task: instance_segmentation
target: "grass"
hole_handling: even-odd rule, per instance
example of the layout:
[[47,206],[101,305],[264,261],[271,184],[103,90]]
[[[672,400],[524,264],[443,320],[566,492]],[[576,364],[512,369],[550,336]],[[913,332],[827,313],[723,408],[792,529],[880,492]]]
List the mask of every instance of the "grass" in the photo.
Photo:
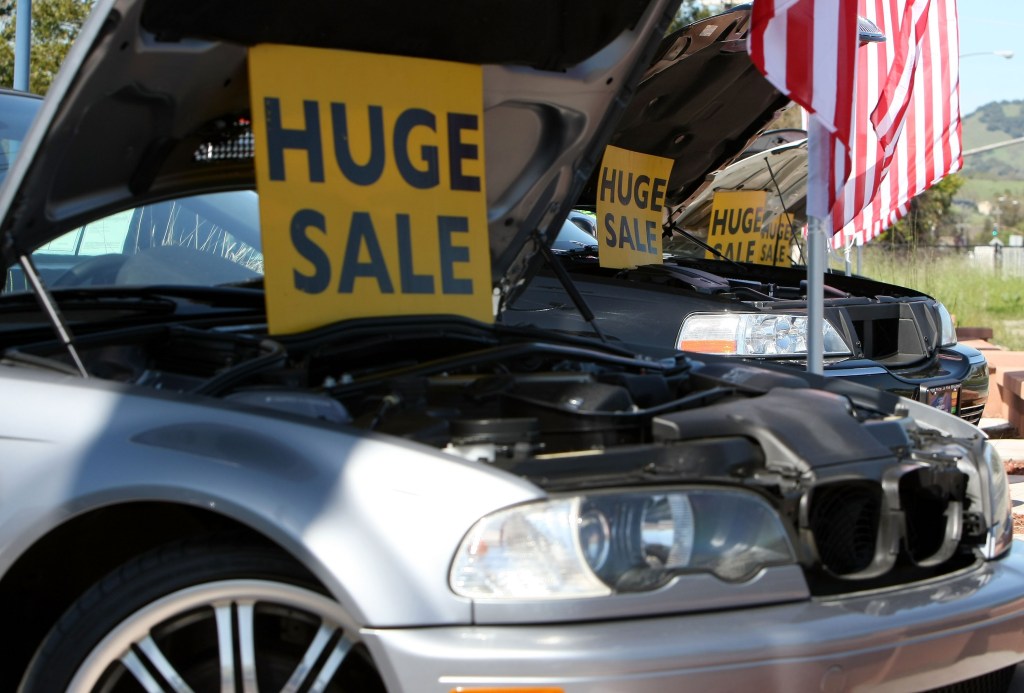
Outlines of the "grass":
[[[965,178],[964,184],[957,193],[956,197],[976,202],[984,200],[993,201],[1008,192],[1011,198],[1017,198],[1024,199],[1024,181],[977,178],[969,176]],[[1024,151],[1024,144],[1016,146],[1021,148],[1017,155]],[[1008,152],[1013,148],[1007,148]]]
[[861,274],[877,280],[912,288],[939,299],[952,314],[958,326],[988,327],[993,329],[993,342],[1010,350],[1024,350],[1024,277],[1009,271],[1005,265],[998,273],[989,262],[980,261],[965,253],[959,254],[952,250],[934,249],[894,250],[881,245],[868,246],[862,252]]

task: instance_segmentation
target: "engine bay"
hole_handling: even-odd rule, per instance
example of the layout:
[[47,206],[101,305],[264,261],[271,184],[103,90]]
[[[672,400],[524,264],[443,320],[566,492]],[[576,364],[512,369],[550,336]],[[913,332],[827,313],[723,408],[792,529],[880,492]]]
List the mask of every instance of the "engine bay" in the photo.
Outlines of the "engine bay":
[[[649,357],[584,338],[542,336],[534,331],[483,327],[470,321],[432,322],[411,319],[346,323],[303,336],[272,339],[249,327],[153,325],[79,335],[75,345],[89,376],[165,391],[216,398],[251,409],[313,420],[348,431],[374,432],[411,440],[464,459],[497,466],[553,492],[673,484],[739,485],[760,494],[788,519],[816,594],[880,587],[958,569],[976,560],[972,548],[984,542],[988,527],[982,514],[981,483],[974,461],[980,441],[954,437],[907,417],[898,397],[880,391],[726,359],[697,360],[672,351]],[[76,372],[62,343],[51,341],[5,351],[6,364]],[[896,554],[878,551],[884,545],[902,546]]]
[[[487,461],[595,451],[654,442],[656,417],[764,394],[774,387],[807,388],[806,382],[790,372],[775,372],[734,362],[710,367],[669,349],[652,357],[582,338],[541,336],[535,332],[502,328],[486,329],[464,322],[429,326],[418,320],[398,321],[383,329],[378,321],[327,329],[312,336],[271,338],[247,328],[206,328],[175,324],[102,331],[75,337],[76,350],[89,376],[161,390],[210,396],[402,437],[455,452],[489,446]],[[63,344],[52,340],[6,350],[6,361],[75,371]]]

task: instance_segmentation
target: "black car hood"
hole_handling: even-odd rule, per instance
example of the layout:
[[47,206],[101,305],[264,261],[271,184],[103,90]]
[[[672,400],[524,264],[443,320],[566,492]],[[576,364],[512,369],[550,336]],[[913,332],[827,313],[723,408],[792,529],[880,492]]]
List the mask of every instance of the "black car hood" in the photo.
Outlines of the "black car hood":
[[[792,102],[763,77],[751,61],[746,49],[752,6],[748,3],[685,27],[664,38],[609,143],[631,151],[673,159],[665,202],[676,213],[689,207],[700,197],[710,200],[714,180],[733,162],[807,137],[801,129],[764,131]],[[885,36],[870,22],[861,17],[858,27],[861,44],[885,41]],[[596,174],[589,181],[578,204],[583,207],[595,205],[597,182]],[[762,180],[751,190],[771,189]],[[800,183],[791,180],[791,187]]]
[[[683,205],[708,185],[708,177],[738,158],[791,101],[765,79],[752,63],[745,47],[750,23],[751,5],[744,5],[685,27],[663,39],[653,60],[609,143],[630,150],[674,160],[666,196],[669,206]],[[581,207],[595,204],[596,177],[592,176],[579,202]]]
[[[531,0],[514,3],[433,3],[363,0],[353,2],[283,3],[276,0],[98,0],[51,88],[0,194],[0,225],[6,267],[49,240],[94,218],[149,201],[209,191],[253,187],[254,173],[251,151],[248,47],[263,42],[437,59],[482,65],[487,214],[493,284],[504,290],[522,283],[539,257],[537,238],[550,242],[578,195],[674,13],[676,2],[665,0]],[[229,151],[227,156],[202,156],[208,151]]]

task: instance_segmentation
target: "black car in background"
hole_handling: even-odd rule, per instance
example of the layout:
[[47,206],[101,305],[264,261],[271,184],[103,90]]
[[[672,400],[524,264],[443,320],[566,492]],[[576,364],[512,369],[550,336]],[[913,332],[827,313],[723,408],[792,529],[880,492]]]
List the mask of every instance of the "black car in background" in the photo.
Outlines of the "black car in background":
[[[806,368],[806,270],[802,265],[799,230],[804,225],[807,172],[806,144],[797,131],[764,132],[788,101],[756,71],[743,47],[749,20],[749,5],[697,23],[665,38],[610,144],[674,160],[666,197],[664,263],[621,269],[599,267],[600,220],[578,213],[566,221],[552,250],[570,270],[574,284],[594,314],[597,327],[607,338]],[[824,375],[854,380],[950,411],[975,424],[979,422],[989,394],[988,364],[980,351],[958,344],[950,314],[939,301],[916,290],[832,272],[825,277]],[[707,239],[715,192],[719,191],[767,191],[768,209],[785,219],[789,233],[777,253],[792,256],[792,267],[743,262],[712,250]],[[505,324],[534,326],[584,334],[594,333],[561,281],[549,272],[538,275],[504,314]],[[596,184],[592,177],[579,205],[593,209]]]
[[[613,271],[598,266],[596,245],[586,246],[574,239],[559,256],[569,268],[575,285],[593,312],[600,330],[608,337],[637,344],[674,345],[683,350],[721,354],[806,368],[806,332],[805,271],[801,268],[782,268],[673,257],[663,264]],[[919,292],[858,277],[831,274],[826,277],[825,319],[826,323],[824,374],[876,387],[953,412],[977,425],[987,400],[989,384],[988,365],[980,351],[957,343],[949,314],[938,301]],[[504,317],[507,324],[525,324],[583,334],[594,334],[558,279],[551,272],[538,275]]]

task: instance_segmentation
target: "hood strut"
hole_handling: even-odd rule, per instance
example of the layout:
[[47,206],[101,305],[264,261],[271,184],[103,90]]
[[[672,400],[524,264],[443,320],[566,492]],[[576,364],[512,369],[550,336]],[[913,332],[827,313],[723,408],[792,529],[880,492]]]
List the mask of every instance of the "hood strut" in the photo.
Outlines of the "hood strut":
[[[793,232],[793,226],[792,215],[786,205],[785,199],[770,163],[767,157],[764,160],[768,171],[777,193],[781,205],[788,222],[789,235],[790,241],[795,241],[795,235]],[[797,240],[795,243],[800,254],[801,261],[804,260],[802,247]],[[778,243],[778,237],[775,242]]]
[[52,296],[43,283],[29,255],[20,255],[18,259],[26,277],[32,286],[33,292],[67,351],[77,369],[83,378],[89,378],[88,373],[73,343],[70,332]]
[[602,342],[607,343],[607,339],[595,321],[595,316],[576,286],[569,274],[560,261],[556,258],[548,245],[542,241],[538,232],[535,229],[534,234],[543,254],[545,259],[568,294],[579,312],[595,332]]

